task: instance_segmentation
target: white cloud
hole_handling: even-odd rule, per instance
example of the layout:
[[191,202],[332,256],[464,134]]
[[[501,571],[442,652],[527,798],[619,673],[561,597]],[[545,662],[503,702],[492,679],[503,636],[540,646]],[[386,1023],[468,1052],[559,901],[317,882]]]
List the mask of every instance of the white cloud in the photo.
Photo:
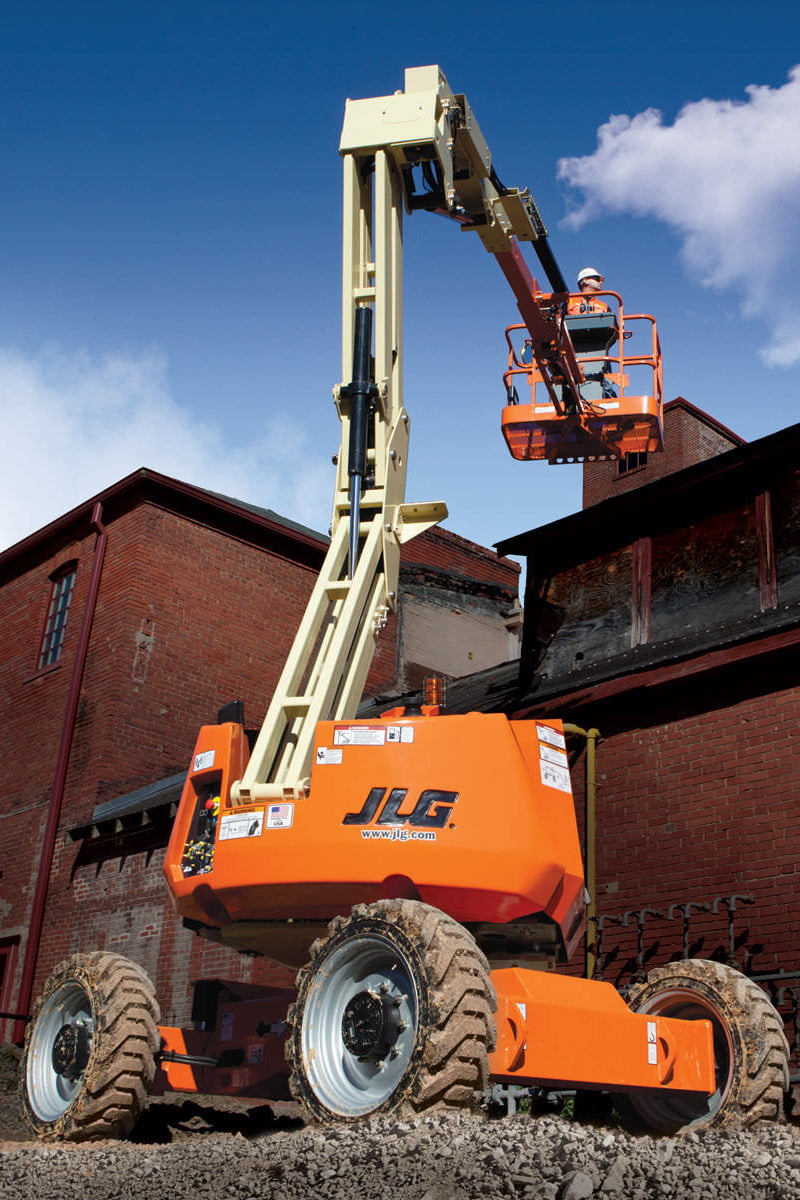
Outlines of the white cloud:
[[769,366],[787,366],[800,360],[800,316],[795,275],[800,265],[800,66],[793,68],[783,87],[749,86],[746,101],[704,99],[686,105],[668,126],[659,111],[651,108],[632,117],[615,114],[598,131],[598,147],[592,155],[561,159],[558,177],[583,195],[563,223],[576,229],[606,214],[624,214],[661,220],[680,237],[682,257],[690,276],[708,288],[740,290],[743,312],[770,322],[769,338],[760,355]]
[[201,419],[177,403],[168,390],[166,360],[159,351],[110,355],[101,358],[49,349],[33,357],[0,347],[0,415],[6,452],[0,483],[0,548],[7,547],[141,466],[268,508],[320,530],[328,526],[333,470],[317,449],[309,450],[306,430],[286,413],[269,419],[259,428],[242,430],[240,444],[231,444],[214,421]]

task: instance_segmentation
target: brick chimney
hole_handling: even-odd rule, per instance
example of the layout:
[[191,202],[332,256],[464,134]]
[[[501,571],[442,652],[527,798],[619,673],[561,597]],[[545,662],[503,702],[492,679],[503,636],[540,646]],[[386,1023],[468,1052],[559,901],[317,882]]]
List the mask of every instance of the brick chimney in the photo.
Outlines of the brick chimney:
[[682,397],[678,397],[664,405],[664,452],[657,454],[628,454],[621,460],[586,462],[583,467],[583,496],[582,505],[585,509],[609,498],[638,487],[744,444],[744,440],[717,420]]

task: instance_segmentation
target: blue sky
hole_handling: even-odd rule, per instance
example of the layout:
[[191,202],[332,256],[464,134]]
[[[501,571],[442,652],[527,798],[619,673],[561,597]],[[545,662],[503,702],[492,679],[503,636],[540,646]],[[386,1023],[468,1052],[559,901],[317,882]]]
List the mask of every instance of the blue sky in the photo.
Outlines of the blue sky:
[[[619,0],[549,4],[378,5],[188,0],[5,0],[0,11],[0,402],[7,450],[0,508],[0,544],[7,546],[142,464],[261,505],[321,529],[327,528],[338,428],[329,392],[339,380],[340,164],[337,148],[345,98],[387,94],[403,86],[404,67],[439,62],[454,90],[467,93],[505,184],[531,188],[548,226],[555,255],[569,279],[587,263],[602,269],[629,309],[657,315],[664,349],[666,397],[681,394],[751,440],[796,421],[800,315],[794,280],[800,261],[800,81],[789,77],[800,56],[800,15],[786,0],[674,3],[667,9]],[[418,212],[406,225],[406,403],[412,422],[408,499],[448,501],[451,530],[488,544],[580,507],[580,468],[514,463],[499,436],[504,329],[517,313],[498,268],[476,240],[443,220]]]

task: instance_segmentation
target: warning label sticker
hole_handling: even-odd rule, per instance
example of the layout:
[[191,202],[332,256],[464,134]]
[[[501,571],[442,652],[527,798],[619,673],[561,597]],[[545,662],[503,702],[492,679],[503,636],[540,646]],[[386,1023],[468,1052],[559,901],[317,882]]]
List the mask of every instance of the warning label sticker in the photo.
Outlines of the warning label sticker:
[[315,762],[319,765],[338,765],[342,763],[342,749],[321,746],[316,748]]
[[358,725],[356,726],[336,726],[334,730],[334,746],[341,746],[350,745],[357,746],[379,746],[385,744],[387,728],[385,725],[376,725],[372,726]]
[[539,748],[540,759],[567,768],[568,762],[566,752],[542,743]]
[[387,726],[386,731],[386,739],[388,743],[410,743],[414,741],[414,730],[413,726],[407,725],[401,726]]
[[648,1063],[652,1065],[657,1065],[658,1061],[657,1032],[656,1022],[647,1022],[647,1029],[648,1053]]
[[249,812],[239,813],[229,813],[222,816],[220,822],[219,841],[250,838],[260,836],[264,826],[264,810],[254,810]]
[[571,782],[569,772],[567,768],[550,763],[542,759],[540,762],[540,768],[541,782],[546,786],[571,794]]
[[565,750],[566,743],[563,734],[555,730],[548,726],[542,725],[537,723],[536,728],[539,741],[544,742]]
[[293,825],[294,803],[279,803],[268,806],[266,814],[266,828],[271,829],[289,828]]

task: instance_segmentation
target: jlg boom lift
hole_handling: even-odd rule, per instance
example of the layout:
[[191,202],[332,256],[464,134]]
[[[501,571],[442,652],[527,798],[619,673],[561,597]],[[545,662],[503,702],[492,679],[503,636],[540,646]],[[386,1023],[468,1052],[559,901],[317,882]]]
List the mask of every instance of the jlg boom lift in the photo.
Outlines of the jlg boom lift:
[[[688,963],[656,971],[630,1008],[611,985],[554,972],[576,950],[584,929],[585,890],[563,729],[558,720],[513,721],[500,714],[443,715],[435,704],[416,711],[397,708],[369,721],[355,718],[377,635],[396,603],[401,545],[447,515],[444,505],[404,502],[409,423],[402,399],[402,211],[436,211],[474,232],[498,261],[511,287],[524,323],[510,331],[503,432],[515,457],[564,461],[661,448],[660,354],[654,328],[648,345],[632,357],[649,372],[650,387],[630,397],[623,308],[600,320],[567,314],[569,294],[530,194],[502,187],[467,99],[452,92],[437,66],[407,70],[404,93],[347,103],[341,142],[344,172],[343,382],[334,392],[342,427],[330,548],[265,720],[252,751],[241,723],[229,720],[201,729],[165,861],[166,879],[184,923],[204,938],[298,968],[293,994],[213,979],[196,984],[192,1028],[161,1027],[151,985],[138,965],[102,952],[74,956],[49,979],[29,1029],[24,1060],[24,1105],[29,1122],[40,1134],[78,1140],[128,1132],[152,1088],[297,1099],[314,1119],[341,1121],[378,1113],[480,1105],[490,1083],[606,1090],[652,1128],[673,1130],[693,1121],[749,1121],[778,1114],[786,1081],[786,1047],[779,1018],[759,987],[719,964]],[[533,243],[552,289],[540,293],[518,243]],[[545,397],[520,403],[517,385],[543,385]]]

